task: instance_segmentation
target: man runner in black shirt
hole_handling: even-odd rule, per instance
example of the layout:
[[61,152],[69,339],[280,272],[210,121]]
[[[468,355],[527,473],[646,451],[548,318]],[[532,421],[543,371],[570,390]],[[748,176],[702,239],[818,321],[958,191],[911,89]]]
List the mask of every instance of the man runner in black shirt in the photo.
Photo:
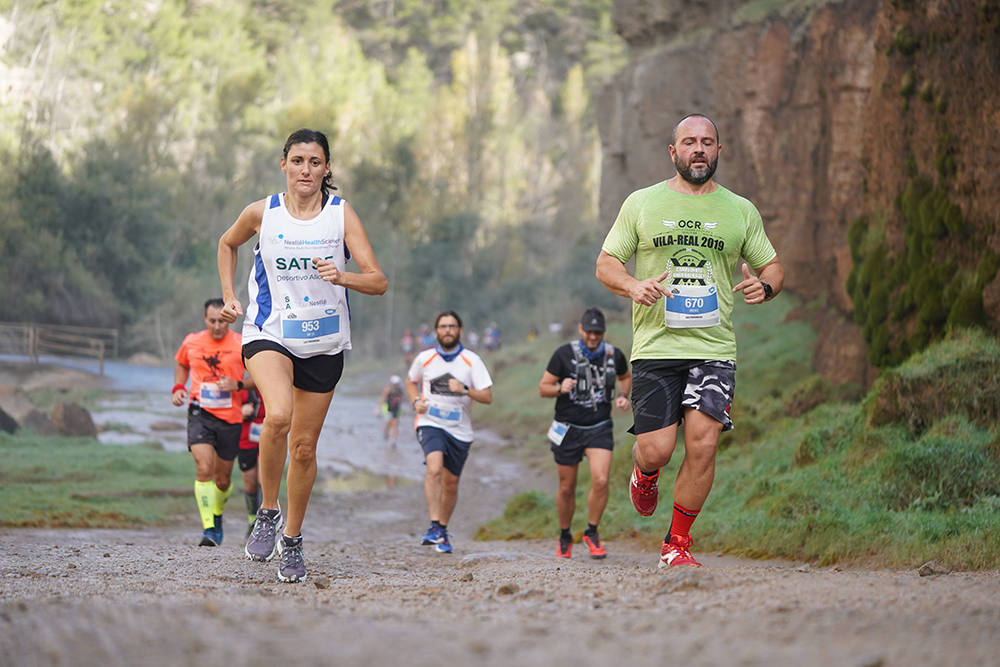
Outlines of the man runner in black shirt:
[[[582,538],[592,558],[599,559],[607,556],[596,529],[608,500],[608,483],[614,439],[611,411],[612,402],[620,409],[630,409],[628,395],[631,388],[631,375],[625,355],[618,349],[604,341],[605,321],[603,313],[596,308],[590,308],[584,313],[578,328],[580,339],[557,348],[550,360],[539,384],[539,395],[546,398],[556,397],[555,418],[548,432],[548,438],[557,465],[559,488],[556,497],[557,511],[561,530],[557,557],[571,558],[572,537],[570,527],[574,511],[578,466],[584,456],[590,461],[591,486],[588,498],[588,526]],[[614,392],[616,379],[620,390],[616,398]]]

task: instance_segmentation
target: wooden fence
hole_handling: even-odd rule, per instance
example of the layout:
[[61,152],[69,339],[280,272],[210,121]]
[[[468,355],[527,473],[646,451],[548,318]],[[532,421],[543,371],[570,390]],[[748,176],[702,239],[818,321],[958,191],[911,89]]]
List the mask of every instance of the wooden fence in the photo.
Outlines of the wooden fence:
[[2,323],[0,327],[0,352],[29,356],[37,364],[40,355],[47,354],[66,356],[96,358],[99,364],[99,372],[103,375],[105,358],[117,358],[119,349],[119,334],[117,329],[60,325],[49,325],[22,323]]

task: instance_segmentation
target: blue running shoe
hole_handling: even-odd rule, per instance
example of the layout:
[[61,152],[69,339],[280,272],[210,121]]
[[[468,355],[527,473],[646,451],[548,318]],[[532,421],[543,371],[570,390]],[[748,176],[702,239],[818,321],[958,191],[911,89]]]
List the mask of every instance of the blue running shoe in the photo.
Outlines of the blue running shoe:
[[446,531],[441,531],[441,540],[436,544],[435,548],[437,552],[444,553],[452,553],[452,545],[451,545]]
[[222,514],[218,515],[214,515],[214,528],[216,540],[216,545],[221,545],[223,540],[223,527]]
[[425,535],[423,536],[421,544],[425,545],[440,544],[445,537],[441,528],[433,524],[432,524]]
[[215,527],[204,529],[202,537],[199,543],[199,546],[209,546],[213,547],[218,545],[218,542]]

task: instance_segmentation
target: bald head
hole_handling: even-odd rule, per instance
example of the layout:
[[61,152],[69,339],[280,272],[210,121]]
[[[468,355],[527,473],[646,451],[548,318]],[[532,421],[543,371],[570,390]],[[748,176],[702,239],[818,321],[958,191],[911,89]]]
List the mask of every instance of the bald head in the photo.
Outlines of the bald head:
[[676,146],[679,139],[679,133],[684,125],[685,130],[693,123],[690,121],[703,121],[708,123],[712,128],[715,134],[715,140],[716,144],[721,144],[718,128],[712,119],[705,115],[697,113],[693,113],[682,118],[674,127],[672,137],[672,144]]

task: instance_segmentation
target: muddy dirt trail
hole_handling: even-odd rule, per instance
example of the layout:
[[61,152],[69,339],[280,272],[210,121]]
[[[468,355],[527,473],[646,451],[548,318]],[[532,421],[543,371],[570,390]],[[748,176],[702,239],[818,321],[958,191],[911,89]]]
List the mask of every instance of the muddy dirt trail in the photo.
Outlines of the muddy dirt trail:
[[306,520],[307,582],[279,584],[275,564],[250,563],[242,558],[242,523],[227,518],[227,538],[219,548],[198,548],[189,525],[130,531],[92,530],[5,530],[0,533],[0,665],[271,665],[500,665],[743,665],[990,665],[1000,660],[1000,573],[955,573],[921,577],[916,571],[838,570],[783,563],[756,563],[701,553],[703,569],[656,570],[656,552],[630,542],[610,541],[607,560],[591,561],[577,544],[571,561],[554,558],[555,541],[472,542],[469,535],[477,521],[497,513],[510,489],[480,481],[490,466],[472,456],[453,523],[455,553],[446,556],[418,544],[426,522],[420,485],[405,485],[379,491],[341,493],[317,489]]
[[[555,541],[474,542],[470,537],[479,523],[500,514],[507,498],[522,488],[553,488],[555,472],[523,469],[489,445],[474,449],[463,477],[458,508],[451,523],[455,553],[446,556],[418,543],[427,523],[421,484],[401,477],[393,488],[344,492],[343,481],[329,475],[317,482],[304,529],[308,581],[287,585],[276,581],[276,563],[250,563],[243,558],[242,502],[236,494],[227,507],[225,541],[219,548],[199,548],[192,516],[172,526],[131,530],[0,529],[0,665],[326,665],[529,666],[596,665],[846,665],[852,667],[1000,664],[1000,572],[921,575],[916,571],[879,571],[812,567],[795,563],[744,561],[694,550],[706,567],[657,570],[657,548],[628,541],[607,541],[608,559],[594,562],[577,543],[571,560],[554,558]],[[665,507],[651,520],[666,525]],[[616,480],[614,493],[624,493],[626,480]]]

